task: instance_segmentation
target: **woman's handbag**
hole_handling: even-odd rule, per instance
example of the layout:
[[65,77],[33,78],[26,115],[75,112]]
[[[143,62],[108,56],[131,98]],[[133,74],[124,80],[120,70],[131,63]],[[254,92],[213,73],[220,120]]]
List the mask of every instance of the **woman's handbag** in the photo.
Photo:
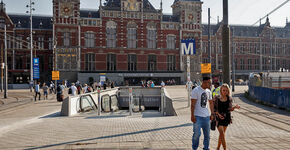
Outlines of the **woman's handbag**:
[[214,118],[215,119],[211,120],[210,128],[212,128],[210,129],[214,131],[216,128],[217,121],[215,116],[214,114]]

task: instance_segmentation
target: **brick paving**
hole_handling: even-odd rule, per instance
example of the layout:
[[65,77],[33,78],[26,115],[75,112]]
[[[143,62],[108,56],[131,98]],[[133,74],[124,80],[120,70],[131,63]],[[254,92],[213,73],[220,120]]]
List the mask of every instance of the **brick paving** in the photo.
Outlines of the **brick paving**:
[[[132,116],[128,116],[128,112],[124,111],[120,111],[112,115],[102,113],[102,116],[97,116],[96,112],[84,113],[71,117],[63,117],[59,116],[60,104],[54,100],[42,101],[35,103],[31,103],[21,108],[10,111],[8,110],[0,111],[0,149],[135,149],[191,149],[192,124],[190,121],[190,111],[187,107],[186,92],[184,86],[175,86],[173,87],[167,87],[167,91],[174,100],[173,104],[178,116],[162,117],[158,117],[158,112],[151,111],[152,114],[156,113],[156,117],[146,117],[144,114],[136,113]],[[233,113],[233,124],[229,126],[226,134],[228,149],[273,149],[286,150],[290,149],[290,132],[286,130],[290,128],[289,123],[290,118],[289,113],[257,104],[249,102],[242,98],[238,97],[234,97],[236,104],[237,102],[243,108]],[[218,135],[218,131],[211,131],[211,138],[210,149],[216,149]],[[239,96],[245,87],[236,87],[241,91],[237,91],[234,96]],[[280,128],[274,125],[279,119],[279,123],[285,126]],[[203,146],[202,141],[203,137],[201,135],[200,150]]]

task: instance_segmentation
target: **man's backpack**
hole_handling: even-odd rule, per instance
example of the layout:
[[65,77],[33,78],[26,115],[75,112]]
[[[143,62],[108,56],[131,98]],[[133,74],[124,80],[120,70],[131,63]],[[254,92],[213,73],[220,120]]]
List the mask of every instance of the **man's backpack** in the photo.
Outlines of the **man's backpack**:
[[72,91],[71,86],[68,91],[68,94],[72,94]]
[[92,91],[91,87],[88,87],[87,90],[87,92],[92,92]]
[[61,92],[61,88],[60,85],[56,87],[58,88],[57,89],[56,88],[57,92]]

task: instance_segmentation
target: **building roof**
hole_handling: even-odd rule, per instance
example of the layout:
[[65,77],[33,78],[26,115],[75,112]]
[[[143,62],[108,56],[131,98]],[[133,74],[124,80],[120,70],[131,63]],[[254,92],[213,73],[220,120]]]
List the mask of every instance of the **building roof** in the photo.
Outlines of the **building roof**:
[[[52,17],[50,16],[33,16],[32,19],[33,25],[33,29],[52,29]],[[16,28],[30,28],[30,17],[29,15],[19,14],[8,14],[8,15],[12,21]]]
[[[259,37],[262,32],[266,26],[270,27],[269,24],[265,23],[266,24],[262,24],[259,26],[255,26],[237,25],[230,25],[231,34],[232,33],[234,32],[234,36],[245,37]],[[290,25],[283,27],[272,27],[273,31],[274,29],[274,34],[279,38],[290,38]],[[220,27],[222,26],[222,25],[221,21],[219,24],[211,25],[210,24],[211,30],[211,35],[215,35]],[[203,32],[202,30],[203,35],[207,35],[208,33],[208,26],[207,24],[203,24],[202,27]]]
[[85,10],[80,10],[80,17],[83,18],[100,18],[100,14],[98,10],[94,10],[84,9]]
[[[107,0],[107,2],[105,2],[103,7],[102,8],[106,10],[116,10],[120,11],[121,9],[121,0]],[[149,1],[150,0],[143,0],[143,11],[146,12],[157,12],[157,11]]]
[[163,15],[162,21],[167,22],[179,22],[179,17],[178,16],[168,15]]
[[196,1],[200,2],[200,0],[175,0],[174,3],[180,1],[187,1],[192,2]]

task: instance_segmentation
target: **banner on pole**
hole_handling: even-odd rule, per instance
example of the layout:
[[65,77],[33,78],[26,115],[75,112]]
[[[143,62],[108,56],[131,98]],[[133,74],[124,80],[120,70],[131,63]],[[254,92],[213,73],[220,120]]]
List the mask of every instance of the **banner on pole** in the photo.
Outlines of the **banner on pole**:
[[52,71],[52,80],[59,80],[59,71]]
[[194,39],[188,39],[184,40],[181,40],[181,50],[183,55],[195,55],[196,53],[196,44]]
[[33,58],[33,79],[39,79],[40,78],[39,67],[39,58]]
[[204,74],[210,74],[211,72],[211,64],[209,63],[203,63],[205,64],[201,64],[201,73]]

